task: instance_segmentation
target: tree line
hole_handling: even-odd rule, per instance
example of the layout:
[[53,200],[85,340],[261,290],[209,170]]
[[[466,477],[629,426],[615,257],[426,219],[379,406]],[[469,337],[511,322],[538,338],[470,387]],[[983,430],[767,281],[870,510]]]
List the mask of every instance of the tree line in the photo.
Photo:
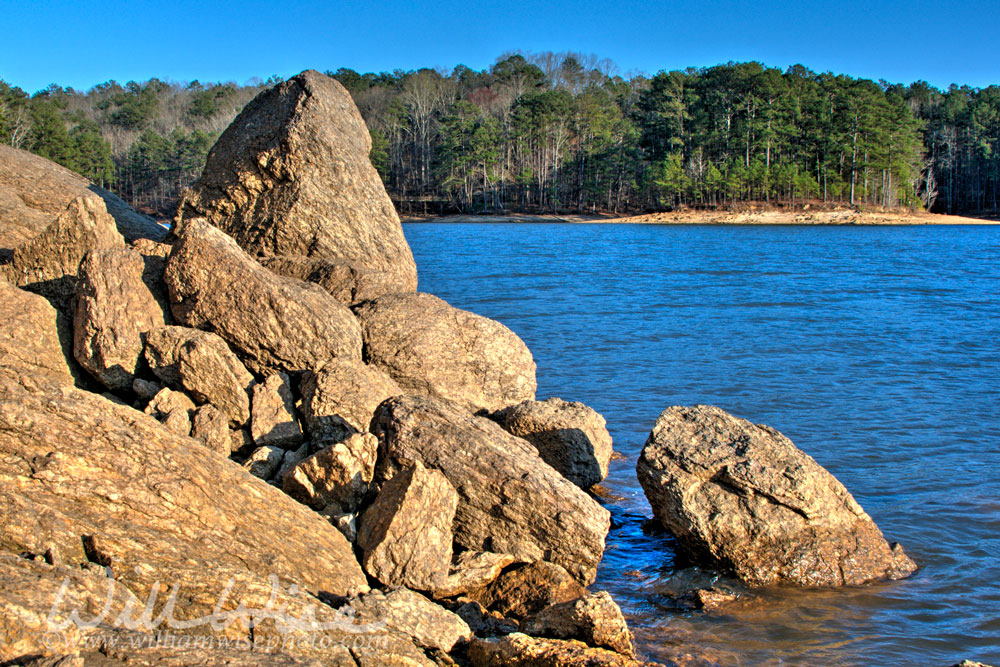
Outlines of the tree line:
[[[853,205],[924,207],[945,212],[996,211],[1000,171],[1000,88],[951,87],[941,91],[920,80],[907,86],[812,71],[798,64],[783,71],[753,61],[661,72],[653,76],[619,73],[614,63],[581,53],[505,53],[489,69],[478,71],[460,65],[449,71],[429,69],[362,74],[346,68],[326,72],[348,88],[373,136],[371,158],[400,212],[629,212],[761,202],[777,204],[819,201]],[[247,101],[279,78],[239,85],[228,83],[107,82],[85,92],[53,86],[30,96],[0,80],[0,139],[48,157],[115,191],[135,205],[165,211],[199,174],[209,147]]]

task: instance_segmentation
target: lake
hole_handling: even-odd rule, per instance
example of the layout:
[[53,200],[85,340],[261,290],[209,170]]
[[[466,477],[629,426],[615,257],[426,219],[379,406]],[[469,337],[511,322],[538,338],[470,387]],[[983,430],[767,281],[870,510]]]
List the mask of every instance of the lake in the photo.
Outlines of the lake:
[[[613,462],[606,485],[614,523],[594,589],[608,589],[623,608],[644,657],[666,661],[686,652],[705,655],[722,665],[949,665],[963,658],[1000,662],[1000,298],[1000,226],[875,227],[707,226],[445,223],[404,224],[419,269],[420,287],[459,307],[502,321],[528,344],[538,365],[538,397],[583,401],[603,414],[623,460]],[[899,541],[921,568],[911,579],[859,588],[812,591],[777,589],[764,592],[764,603],[717,616],[677,610],[672,594],[713,580],[716,575],[676,563],[672,538],[642,525],[652,513],[634,475],[635,460],[658,414],[669,405],[715,404],[736,415],[777,428],[834,474],[866,509],[890,541]]]

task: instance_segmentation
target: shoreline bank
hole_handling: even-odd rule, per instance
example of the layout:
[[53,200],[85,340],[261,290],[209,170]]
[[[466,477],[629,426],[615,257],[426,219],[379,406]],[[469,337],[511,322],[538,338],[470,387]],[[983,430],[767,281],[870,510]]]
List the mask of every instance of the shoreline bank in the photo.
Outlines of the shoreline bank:
[[1000,221],[962,216],[937,214],[922,212],[895,212],[857,211],[849,209],[843,210],[752,211],[748,212],[692,211],[668,212],[623,216],[607,214],[546,214],[476,215],[458,214],[443,216],[400,216],[403,223],[445,222],[449,223],[533,223],[602,224],[647,224],[680,225],[706,224],[719,225],[862,225],[998,225]]

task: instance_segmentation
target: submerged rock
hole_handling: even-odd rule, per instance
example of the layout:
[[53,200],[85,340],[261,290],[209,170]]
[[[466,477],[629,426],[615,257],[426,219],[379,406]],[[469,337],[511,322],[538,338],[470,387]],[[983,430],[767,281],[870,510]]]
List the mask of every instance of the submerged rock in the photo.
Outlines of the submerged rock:
[[214,331],[233,347],[250,370],[263,375],[271,371],[291,372],[317,368],[336,358],[361,359],[360,327],[350,311],[319,287],[278,276],[264,269],[224,233],[201,220],[187,220],[179,230],[179,238],[168,261],[164,277],[170,296],[174,317],[187,326]]
[[349,93],[336,80],[310,69],[266,91],[247,104],[210,151],[202,174],[182,203],[177,218],[203,217],[231,236],[252,255],[294,255],[343,260],[386,275],[387,293],[416,290],[416,267],[391,200],[369,158],[371,136]]
[[757,586],[778,583],[812,586],[856,585],[883,578],[895,579],[909,575],[917,568],[898,545],[891,545],[846,489],[828,472],[776,430],[737,418],[713,406],[670,407],[660,415],[637,463],[638,478],[659,522],[676,535],[684,551],[732,574],[748,584]]
[[530,443],[511,435],[488,419],[476,417],[444,400],[400,395],[382,403],[372,423],[380,442],[377,480],[388,480],[414,461],[443,472],[460,496],[454,525],[455,543],[465,549],[509,554],[526,563],[545,559],[563,566],[582,582],[591,583],[603,554],[604,540],[610,525],[610,513],[543,461]]
[[388,374],[408,393],[438,397],[462,406],[471,412],[480,410],[495,411],[517,402],[534,398],[536,386],[535,365],[530,351],[517,335],[500,323],[453,307],[433,295],[421,293],[387,295],[354,309],[363,329],[365,360]]
[[526,440],[536,447],[544,460],[568,479],[582,488],[586,489],[600,482],[607,476],[609,463],[613,452],[611,435],[607,432],[605,419],[594,410],[579,402],[567,402],[555,397],[542,401],[525,401],[502,410],[490,416],[507,431]]

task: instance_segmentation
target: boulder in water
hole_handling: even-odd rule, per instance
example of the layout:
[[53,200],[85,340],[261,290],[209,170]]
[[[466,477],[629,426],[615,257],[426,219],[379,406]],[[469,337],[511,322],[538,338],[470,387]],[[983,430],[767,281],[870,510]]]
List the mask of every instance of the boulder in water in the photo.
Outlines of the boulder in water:
[[878,579],[897,579],[911,574],[917,568],[898,545],[890,545],[868,515],[837,479],[777,431],[733,416],[714,406],[670,407],[659,416],[637,462],[637,475],[658,520],[677,537],[683,549],[691,556],[720,568],[753,586],[782,583],[811,586],[857,585]]

